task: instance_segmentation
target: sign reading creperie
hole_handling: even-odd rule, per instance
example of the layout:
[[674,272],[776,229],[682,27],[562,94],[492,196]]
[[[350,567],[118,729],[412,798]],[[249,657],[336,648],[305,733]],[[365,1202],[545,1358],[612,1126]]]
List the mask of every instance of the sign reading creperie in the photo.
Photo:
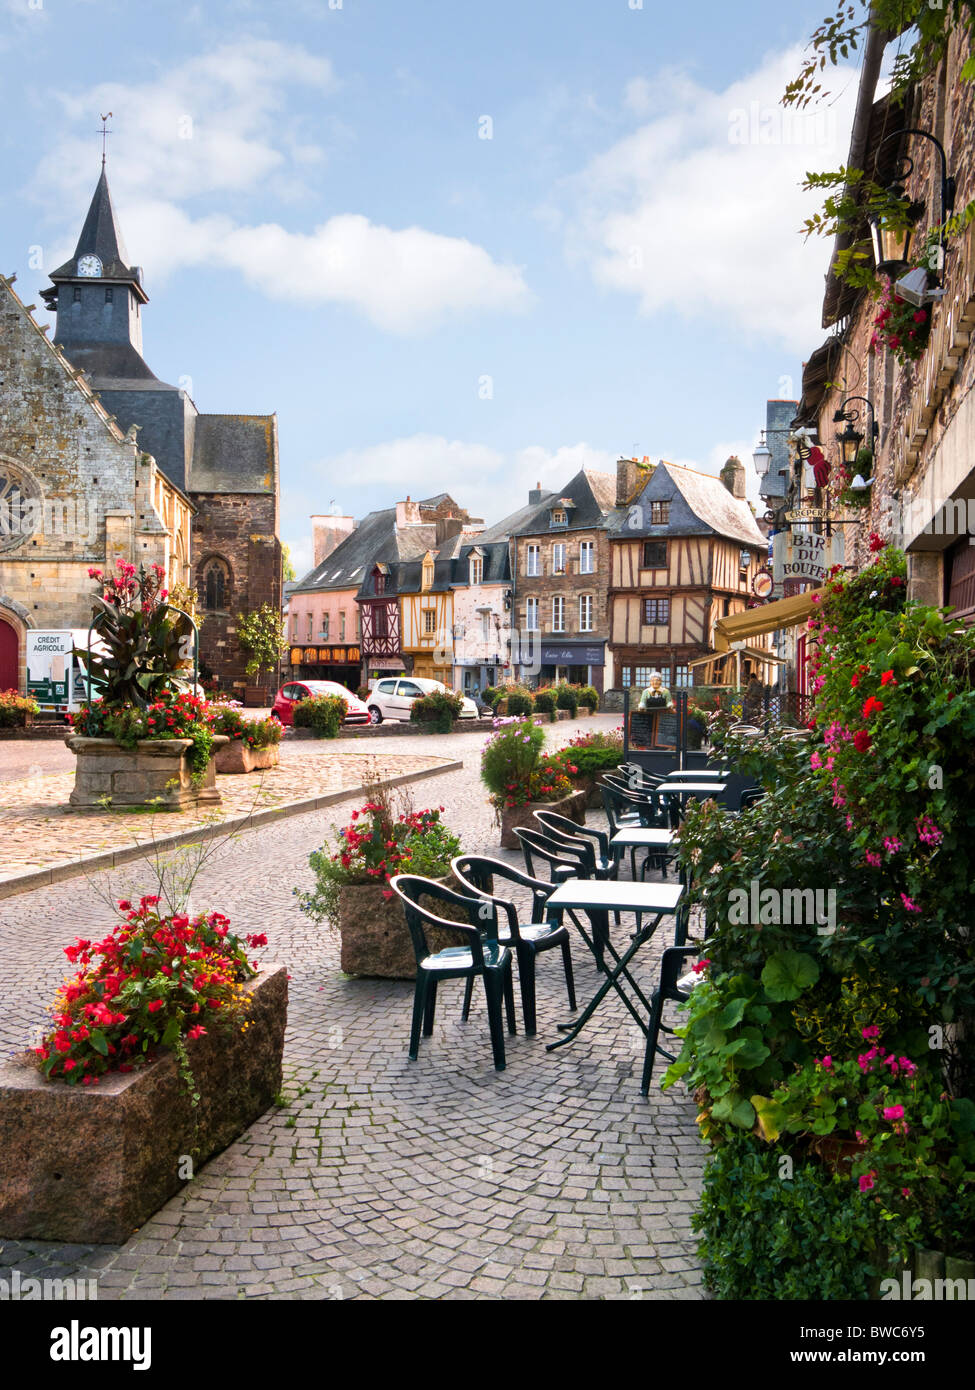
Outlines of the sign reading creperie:
[[293,647],[290,652],[290,662],[291,666],[329,664],[358,664],[361,658],[359,646],[317,646],[304,648]]

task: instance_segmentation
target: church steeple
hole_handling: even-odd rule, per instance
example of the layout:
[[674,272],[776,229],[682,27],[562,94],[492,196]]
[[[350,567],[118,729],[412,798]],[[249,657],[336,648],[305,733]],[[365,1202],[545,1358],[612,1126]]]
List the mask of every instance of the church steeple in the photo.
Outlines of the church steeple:
[[74,255],[74,260],[76,267],[83,257],[93,255],[97,257],[102,265],[104,274],[135,275],[134,271],[128,267],[128,259],[112,202],[106,172],[103,167]]
[[156,378],[142,359],[141,306],[149,301],[141,283],[141,268],[128,265],[128,258],[111,199],[106,170],[103,166],[73,257],[50,274],[52,285],[41,293],[49,308],[58,312],[54,337],[72,361],[96,378]]

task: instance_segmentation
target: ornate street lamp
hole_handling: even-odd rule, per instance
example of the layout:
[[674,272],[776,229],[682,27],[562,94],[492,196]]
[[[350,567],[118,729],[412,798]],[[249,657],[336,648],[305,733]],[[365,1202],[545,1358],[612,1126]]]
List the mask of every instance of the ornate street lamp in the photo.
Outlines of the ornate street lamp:
[[[869,412],[869,447],[873,455],[879,440],[879,427],[876,421],[874,409],[868,398],[859,395],[846,398],[834,414],[834,423],[845,422],[845,429],[836,435],[836,439],[840,446],[842,462],[847,469],[852,469],[856,464],[860,449],[864,441],[864,434],[854,426],[860,412],[856,409],[848,409],[852,402],[862,402]],[[873,482],[873,477],[866,482],[861,474],[857,473],[849,485],[852,490],[863,491]]]
[[[914,203],[907,208],[902,219],[878,213],[869,217],[876,269],[894,280],[908,264],[913,227],[923,210],[923,203]],[[905,136],[916,135],[930,141],[937,149],[941,165],[939,236],[941,252],[937,269],[941,271],[946,239],[944,225],[954,206],[955,194],[955,179],[948,175],[946,153],[940,141],[929,132],[918,128],[905,128],[888,134],[881,143],[878,150],[891,140]],[[914,170],[914,159],[905,155],[905,166],[887,191],[889,197],[903,202],[906,198],[904,184]]]
[[753,460],[756,471],[760,477],[766,477],[773,458],[765,437],[766,432],[762,429],[760,441],[753,453]]

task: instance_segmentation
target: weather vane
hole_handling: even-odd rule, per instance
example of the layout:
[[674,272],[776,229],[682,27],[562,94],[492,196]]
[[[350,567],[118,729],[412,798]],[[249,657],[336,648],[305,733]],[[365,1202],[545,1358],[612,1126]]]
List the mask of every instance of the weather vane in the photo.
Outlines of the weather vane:
[[107,135],[112,133],[107,126],[107,120],[114,116],[111,111],[106,114],[101,114],[102,126],[101,133],[103,141],[102,168],[104,169],[106,164],[107,146]]

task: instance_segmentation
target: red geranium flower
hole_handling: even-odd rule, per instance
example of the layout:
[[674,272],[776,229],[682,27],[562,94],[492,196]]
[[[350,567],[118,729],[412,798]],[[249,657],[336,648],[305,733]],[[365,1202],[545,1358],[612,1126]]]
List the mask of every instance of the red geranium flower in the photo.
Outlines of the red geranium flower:
[[865,752],[870,748],[872,741],[870,734],[866,730],[861,730],[854,733],[853,744],[857,752]]

